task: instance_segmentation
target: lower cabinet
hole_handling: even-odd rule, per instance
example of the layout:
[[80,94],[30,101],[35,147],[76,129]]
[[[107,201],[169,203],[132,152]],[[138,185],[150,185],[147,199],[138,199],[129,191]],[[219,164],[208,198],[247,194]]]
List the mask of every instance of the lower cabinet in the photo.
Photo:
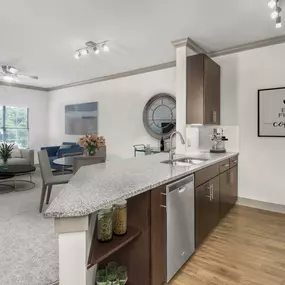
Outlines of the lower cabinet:
[[163,206],[167,205],[166,204],[166,198],[165,194],[166,190],[165,184],[156,188],[151,191],[151,213],[150,217],[151,247],[151,253],[150,257],[151,263],[151,285],[163,285],[166,280],[166,269],[167,265],[166,260],[166,210]]
[[238,180],[237,171],[237,166],[236,166],[232,168],[221,174],[220,174],[219,178],[220,182],[220,218],[223,218],[229,212],[236,202],[238,193],[237,194],[238,183],[237,178]]
[[227,162],[226,164],[226,168],[218,164],[210,166],[195,173],[195,186],[196,184],[195,193],[195,243],[197,249],[209,234],[218,224],[221,219],[226,216],[226,215],[236,203],[238,195],[238,177],[237,158],[234,158],[231,163]]
[[195,189],[195,241],[196,249],[200,245],[216,225],[218,224],[220,215],[219,208],[219,178],[218,176],[205,183]]

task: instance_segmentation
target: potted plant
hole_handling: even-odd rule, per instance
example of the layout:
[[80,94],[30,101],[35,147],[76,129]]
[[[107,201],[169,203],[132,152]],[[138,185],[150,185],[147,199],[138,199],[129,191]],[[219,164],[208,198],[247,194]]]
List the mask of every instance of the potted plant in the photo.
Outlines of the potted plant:
[[94,134],[88,134],[80,138],[78,144],[86,150],[87,155],[92,156],[94,156],[99,148],[100,148],[105,146],[105,139],[103,136],[99,136]]
[[2,143],[0,146],[0,157],[3,161],[4,164],[7,164],[9,158],[11,158],[11,155],[13,150],[14,144],[12,144]]

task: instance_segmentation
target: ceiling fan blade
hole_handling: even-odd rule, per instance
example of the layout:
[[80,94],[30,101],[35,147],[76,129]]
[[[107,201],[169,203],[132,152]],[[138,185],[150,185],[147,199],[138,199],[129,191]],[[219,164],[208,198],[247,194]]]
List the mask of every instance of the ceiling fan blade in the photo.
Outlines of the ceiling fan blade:
[[28,78],[34,79],[38,79],[38,76],[27,75],[23,74],[17,74],[17,77]]

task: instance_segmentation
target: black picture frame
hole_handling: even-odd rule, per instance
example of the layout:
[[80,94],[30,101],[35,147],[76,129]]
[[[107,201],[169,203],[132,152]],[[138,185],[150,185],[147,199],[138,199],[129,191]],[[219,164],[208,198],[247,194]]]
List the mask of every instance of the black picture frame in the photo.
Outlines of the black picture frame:
[[285,137],[285,133],[284,135],[275,135],[277,136],[271,135],[264,135],[260,134],[260,93],[263,91],[277,90],[284,89],[285,91],[285,87],[275,87],[277,88],[272,88],[258,89],[257,96],[257,133],[258,137],[265,137],[270,138],[268,137],[275,138],[281,138]]

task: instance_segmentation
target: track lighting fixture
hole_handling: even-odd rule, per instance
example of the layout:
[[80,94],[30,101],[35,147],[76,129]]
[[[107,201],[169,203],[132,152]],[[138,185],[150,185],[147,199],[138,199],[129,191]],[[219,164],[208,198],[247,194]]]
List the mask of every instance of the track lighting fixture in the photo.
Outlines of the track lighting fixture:
[[274,9],[274,10],[271,14],[271,18],[275,20],[276,20],[276,28],[281,28],[282,26],[280,13],[282,12],[282,7],[281,9],[280,4],[281,0],[270,0],[268,3],[269,8]]
[[93,51],[97,56],[100,52],[100,49],[103,49],[104,53],[105,52],[109,51],[109,46],[108,48],[107,44],[108,40],[96,43],[92,41],[89,41],[85,43],[85,47],[76,51],[74,55],[75,58],[78,59],[82,56],[89,54],[89,51]]

